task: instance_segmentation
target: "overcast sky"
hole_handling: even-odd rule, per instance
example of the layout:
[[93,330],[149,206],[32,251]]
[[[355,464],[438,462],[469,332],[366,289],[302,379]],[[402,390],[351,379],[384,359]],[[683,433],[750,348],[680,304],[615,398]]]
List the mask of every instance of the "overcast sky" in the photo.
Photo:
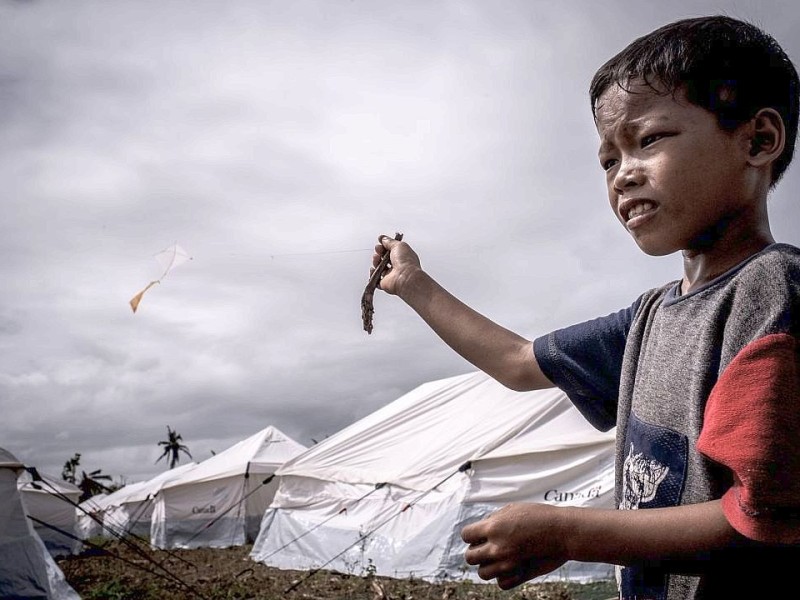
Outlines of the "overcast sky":
[[[634,38],[677,18],[720,13],[751,20],[772,33],[796,61],[800,59],[800,4],[786,1],[436,1],[70,1],[0,1],[0,444],[24,462],[58,476],[65,460],[80,451],[83,467],[134,481],[163,471],[164,461],[154,464],[168,425],[179,432],[197,461],[271,424],[305,445],[330,435],[423,382],[475,370],[441,343],[400,300],[378,292],[372,336],[362,331],[360,303],[377,235],[402,231],[432,275],[476,310],[529,337],[628,306],[643,290],[680,277],[680,257],[649,258],[640,252],[608,208],[586,88],[596,68]],[[794,165],[770,200],[774,235],[800,246],[800,167]],[[146,293],[135,315],[127,301],[162,272],[153,255],[177,242],[194,257]]]

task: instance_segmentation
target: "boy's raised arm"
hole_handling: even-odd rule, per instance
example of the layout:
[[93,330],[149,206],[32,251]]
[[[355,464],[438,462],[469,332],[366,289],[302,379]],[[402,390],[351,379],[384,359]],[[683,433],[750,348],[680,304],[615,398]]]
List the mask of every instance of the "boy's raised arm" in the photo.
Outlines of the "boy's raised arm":
[[391,267],[385,273],[380,282],[380,289],[390,294],[397,295],[416,311],[442,340],[468,361],[509,388],[520,391],[554,387],[538,366],[533,351],[532,342],[502,327],[472,309],[449,293],[422,269],[418,256],[407,243],[381,236],[373,254],[373,269],[378,265],[385,252],[390,252]]

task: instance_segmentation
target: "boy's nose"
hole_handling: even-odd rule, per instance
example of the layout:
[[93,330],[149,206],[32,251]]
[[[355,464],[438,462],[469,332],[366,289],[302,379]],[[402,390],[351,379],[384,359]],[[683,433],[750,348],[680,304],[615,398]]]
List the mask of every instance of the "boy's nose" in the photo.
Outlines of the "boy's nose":
[[627,161],[620,164],[613,181],[613,186],[616,193],[621,194],[630,189],[642,185],[644,178],[644,174],[640,166],[631,161]]

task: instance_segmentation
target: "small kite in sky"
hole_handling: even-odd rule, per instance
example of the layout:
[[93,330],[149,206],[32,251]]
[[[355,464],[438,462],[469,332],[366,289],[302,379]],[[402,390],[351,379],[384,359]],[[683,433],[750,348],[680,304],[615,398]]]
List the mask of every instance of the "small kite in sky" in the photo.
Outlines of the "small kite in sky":
[[151,282],[141,291],[132,298],[129,302],[133,312],[135,313],[144,294],[148,290],[153,286],[161,282],[171,270],[184,263],[192,258],[183,248],[176,243],[155,255],[155,258],[164,270],[160,278]]

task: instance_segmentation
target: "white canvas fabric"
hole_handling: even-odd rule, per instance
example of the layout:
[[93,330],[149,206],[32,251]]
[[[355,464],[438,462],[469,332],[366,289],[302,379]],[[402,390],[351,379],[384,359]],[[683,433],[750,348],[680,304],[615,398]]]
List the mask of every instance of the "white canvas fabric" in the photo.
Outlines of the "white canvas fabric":
[[33,527],[53,557],[61,557],[79,552],[81,548],[80,542],[76,541],[77,506],[81,491],[78,487],[55,476],[39,473],[40,481],[35,481],[29,472],[23,471],[16,480],[27,514],[34,518]]
[[17,484],[17,477],[24,467],[10,452],[0,448],[0,598],[63,600],[81,600],[77,594],[65,580],[63,574],[50,555],[28,519]]
[[[600,433],[587,424],[560,389],[521,393],[511,391],[479,371],[424,384],[289,461],[279,469],[280,487],[264,518],[250,558],[268,565],[288,569],[329,569],[353,573],[373,572],[392,577],[418,577],[430,580],[479,578],[463,561],[464,544],[459,537],[461,528],[512,501],[544,502],[562,506],[613,507],[614,432]],[[552,576],[583,582],[612,577],[611,567],[570,562]]]
[[99,503],[102,509],[102,529],[100,533],[101,537],[110,538],[117,538],[126,534],[126,529],[131,517],[127,509],[127,501],[137,490],[146,486],[147,481],[141,481],[128,484],[110,493],[104,498]]
[[197,463],[191,462],[161,473],[148,480],[129,484],[102,499],[103,529],[102,535],[106,537],[133,535],[149,541],[152,515],[156,497],[163,486],[195,467]]
[[105,493],[100,493],[85,500],[78,505],[76,530],[77,536],[82,540],[87,540],[102,535],[102,500],[109,495]]
[[277,478],[271,478],[280,465],[307,449],[274,427],[270,426],[198,464],[178,477],[165,483],[156,497],[151,520],[151,544],[159,548],[231,547],[253,541],[258,532],[261,519],[277,488]]

